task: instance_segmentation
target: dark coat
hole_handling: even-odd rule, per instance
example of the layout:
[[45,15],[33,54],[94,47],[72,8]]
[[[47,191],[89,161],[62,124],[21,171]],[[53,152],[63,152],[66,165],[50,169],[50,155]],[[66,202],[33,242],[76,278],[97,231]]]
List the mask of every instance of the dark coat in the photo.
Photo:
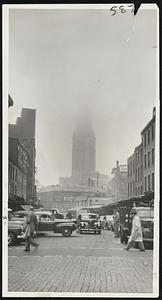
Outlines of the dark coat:
[[37,219],[36,215],[32,212],[28,214],[25,218],[24,227],[25,232],[26,230],[26,235],[29,236],[32,234],[33,234],[34,230],[35,232],[37,228]]

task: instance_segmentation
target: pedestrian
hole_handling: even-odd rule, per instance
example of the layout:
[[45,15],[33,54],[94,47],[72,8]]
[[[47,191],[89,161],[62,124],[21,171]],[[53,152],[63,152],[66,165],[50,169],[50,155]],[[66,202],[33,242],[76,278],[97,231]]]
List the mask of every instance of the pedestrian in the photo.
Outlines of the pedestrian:
[[132,212],[133,216],[132,225],[131,234],[129,238],[127,247],[123,249],[128,250],[132,247],[133,242],[138,242],[139,250],[141,251],[145,251],[145,248],[143,243],[143,239],[141,226],[141,222],[139,216],[138,217],[136,209],[133,209]]
[[55,216],[54,211],[52,211],[51,220],[54,221],[55,221]]
[[35,246],[33,247],[38,247],[39,245],[39,244],[33,241],[33,236],[34,234],[37,230],[37,218],[33,211],[33,207],[30,207],[30,213],[25,216],[25,218],[23,226],[25,241],[25,247],[24,251],[30,251],[30,245]]
[[115,233],[114,237],[116,238],[119,237],[119,231],[118,233],[119,227],[119,221],[120,217],[119,213],[117,209],[114,209],[113,219],[114,231],[114,235]]

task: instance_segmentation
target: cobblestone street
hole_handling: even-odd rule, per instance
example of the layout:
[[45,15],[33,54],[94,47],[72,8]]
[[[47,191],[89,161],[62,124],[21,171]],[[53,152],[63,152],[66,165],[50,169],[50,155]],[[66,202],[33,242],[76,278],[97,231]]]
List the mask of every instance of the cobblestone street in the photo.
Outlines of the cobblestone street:
[[71,238],[64,238],[59,235],[50,235],[37,238],[38,243],[40,243],[39,249],[35,250],[34,247],[30,253],[25,253],[23,244],[9,248],[9,274],[8,291],[43,292],[97,292],[102,293],[106,292],[119,293],[152,293],[153,274],[152,267],[152,250],[147,250],[143,253],[137,249],[132,248],[129,252],[123,250],[124,245],[120,244],[119,240],[113,237],[113,232],[109,231],[105,231],[100,235],[86,234],[80,235],[74,232]]

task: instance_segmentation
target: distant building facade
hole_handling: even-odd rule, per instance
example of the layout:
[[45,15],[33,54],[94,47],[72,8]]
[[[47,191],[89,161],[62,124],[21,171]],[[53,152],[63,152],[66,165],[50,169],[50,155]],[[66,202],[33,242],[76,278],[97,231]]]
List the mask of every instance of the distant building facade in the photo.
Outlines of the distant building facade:
[[58,186],[46,186],[48,187],[43,187],[39,189],[38,188],[37,194],[40,201],[41,206],[42,205],[46,208],[50,208],[54,207],[62,211],[66,211],[68,209],[76,207],[82,207],[89,206],[95,203],[92,201],[94,197],[97,202],[97,204],[99,203],[99,199],[102,199],[102,203],[103,202],[103,198],[109,199],[107,194],[103,189],[81,186],[69,186],[62,188],[64,187]]
[[129,157],[127,161],[128,167],[128,196],[130,197],[143,195],[145,193],[150,192],[154,192],[154,183],[155,161],[155,120],[156,112],[155,107],[153,110],[153,114],[152,118],[149,122],[141,132],[141,144],[137,147],[135,149],[133,154]]
[[128,172],[127,165],[119,165],[119,164],[118,160],[116,163],[116,167],[112,169],[111,189],[111,194],[113,198],[113,199],[117,200],[124,199],[127,197],[128,193]]
[[[19,143],[26,150],[28,154],[28,161],[29,163],[27,175],[27,192],[26,197],[27,201],[33,202],[36,200],[36,196],[35,175],[35,170],[36,172],[35,163],[36,152],[35,145],[35,128],[36,114],[36,110],[34,109],[23,108],[21,113],[21,117],[17,118],[16,124],[9,124],[9,138],[12,139],[18,139]],[[10,157],[12,161],[12,150],[11,152],[9,148],[10,153]],[[10,144],[9,147],[10,149]]]

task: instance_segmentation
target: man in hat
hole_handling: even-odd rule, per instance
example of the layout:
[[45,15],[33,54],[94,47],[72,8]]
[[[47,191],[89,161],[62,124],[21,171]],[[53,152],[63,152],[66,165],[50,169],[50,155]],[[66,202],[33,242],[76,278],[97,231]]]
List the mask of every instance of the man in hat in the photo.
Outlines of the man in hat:
[[119,227],[119,222],[120,216],[118,211],[115,207],[114,211],[113,218],[114,231],[116,239],[118,236],[119,238],[119,231],[118,233]]
[[33,207],[30,207],[30,213],[25,216],[24,224],[23,224],[25,235],[25,247],[24,251],[30,251],[30,245],[35,246],[33,247],[37,247],[40,245],[32,240],[33,236],[37,229],[37,218],[33,211]]

